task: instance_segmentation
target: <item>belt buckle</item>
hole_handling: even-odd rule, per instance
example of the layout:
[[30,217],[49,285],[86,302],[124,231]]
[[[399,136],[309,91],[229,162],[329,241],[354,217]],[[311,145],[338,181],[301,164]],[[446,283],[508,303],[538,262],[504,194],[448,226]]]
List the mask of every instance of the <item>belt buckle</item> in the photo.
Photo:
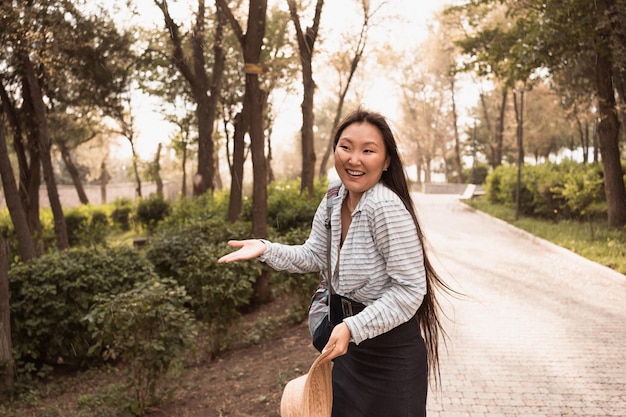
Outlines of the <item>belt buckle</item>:
[[348,300],[342,298],[341,301],[342,310],[344,317],[349,317],[353,316],[353,314],[352,303]]

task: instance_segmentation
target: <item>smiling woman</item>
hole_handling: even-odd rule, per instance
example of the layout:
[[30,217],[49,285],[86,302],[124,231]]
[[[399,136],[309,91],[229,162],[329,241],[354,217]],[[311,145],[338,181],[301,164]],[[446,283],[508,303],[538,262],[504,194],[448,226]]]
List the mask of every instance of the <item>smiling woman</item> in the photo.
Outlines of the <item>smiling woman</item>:
[[[292,246],[261,240],[230,241],[230,245],[240,249],[220,258],[218,262],[231,262],[256,258],[276,269],[299,273],[320,272],[329,291],[334,326],[326,343],[319,338],[318,328],[313,328],[314,346],[326,354],[322,362],[332,360],[333,417],[426,416],[428,375],[438,375],[438,337],[441,332],[433,289],[448,288],[431,266],[425,251],[424,239],[408,189],[407,180],[394,136],[386,119],[378,113],[357,109],[340,123],[334,135],[335,167],[342,182],[336,195],[330,192],[320,204],[314,218],[311,233],[304,244]],[[335,294],[340,296],[341,305],[337,310]]]

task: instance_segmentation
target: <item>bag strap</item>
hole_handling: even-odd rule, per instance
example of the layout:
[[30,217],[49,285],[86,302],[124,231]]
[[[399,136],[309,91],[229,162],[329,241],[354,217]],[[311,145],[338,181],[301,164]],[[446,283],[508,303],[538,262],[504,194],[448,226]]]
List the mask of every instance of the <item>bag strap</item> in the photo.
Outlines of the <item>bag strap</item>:
[[331,263],[331,248],[332,242],[331,219],[332,212],[333,208],[334,198],[338,196],[341,185],[341,181],[334,181],[329,184],[326,196],[327,208],[327,216],[325,224],[327,231],[327,274],[326,279],[329,292],[329,300],[331,295],[335,293],[331,283],[332,270]]

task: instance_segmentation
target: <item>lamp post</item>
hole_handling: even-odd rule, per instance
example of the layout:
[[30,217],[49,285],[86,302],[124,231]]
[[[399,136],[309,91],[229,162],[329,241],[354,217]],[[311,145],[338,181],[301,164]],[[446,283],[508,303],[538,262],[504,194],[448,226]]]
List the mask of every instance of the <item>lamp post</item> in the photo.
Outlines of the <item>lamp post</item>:
[[[523,145],[523,122],[524,100],[524,95],[525,89],[522,87],[514,89],[514,102],[517,124],[517,136],[518,154],[517,169],[516,192],[515,198],[516,198],[515,220],[519,219],[521,200],[521,170],[524,158]],[[518,92],[519,94],[519,107],[518,104]]]

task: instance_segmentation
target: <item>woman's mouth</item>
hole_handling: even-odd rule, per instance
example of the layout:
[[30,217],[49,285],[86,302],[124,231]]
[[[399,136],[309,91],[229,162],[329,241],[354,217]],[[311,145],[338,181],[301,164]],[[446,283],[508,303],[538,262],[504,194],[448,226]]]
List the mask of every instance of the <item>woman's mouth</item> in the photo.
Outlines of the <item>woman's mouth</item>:
[[352,176],[360,176],[364,175],[364,172],[359,171],[347,170],[346,171],[347,173]]

